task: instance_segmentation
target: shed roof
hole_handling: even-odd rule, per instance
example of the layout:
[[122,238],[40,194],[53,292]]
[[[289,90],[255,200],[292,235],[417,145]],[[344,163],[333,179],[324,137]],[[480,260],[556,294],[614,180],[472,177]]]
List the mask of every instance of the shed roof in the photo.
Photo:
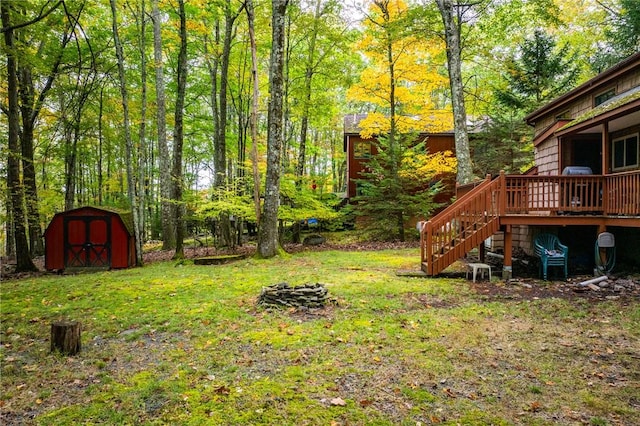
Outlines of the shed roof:
[[88,209],[92,210],[101,211],[120,217],[121,220],[130,236],[134,236],[133,215],[131,211],[122,210],[113,207],[97,206],[84,206],[56,213],[54,217],[67,215],[76,213],[82,210]]

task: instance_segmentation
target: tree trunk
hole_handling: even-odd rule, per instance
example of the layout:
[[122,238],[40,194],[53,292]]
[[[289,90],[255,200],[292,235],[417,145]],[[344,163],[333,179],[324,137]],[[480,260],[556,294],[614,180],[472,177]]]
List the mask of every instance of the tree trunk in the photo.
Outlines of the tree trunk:
[[239,13],[232,14],[230,0],[227,0],[224,5],[225,23],[225,27],[221,60],[219,98],[219,120],[215,142],[214,165],[215,171],[215,186],[219,187],[225,184],[226,180],[226,141],[227,119],[227,101],[228,81],[231,47],[234,23]]
[[254,206],[256,217],[256,222],[260,223],[260,176],[258,168],[258,154],[257,147],[258,141],[257,118],[259,95],[259,82],[257,68],[257,49],[255,37],[254,6],[252,0],[246,0],[246,9],[248,21],[249,33],[251,47],[252,65],[252,81],[253,85],[250,126],[251,130],[252,146],[251,156],[252,158],[252,168],[254,184],[253,190]]
[[65,210],[73,209],[75,205],[76,179],[76,168],[77,148],[76,144],[77,140],[73,137],[72,126],[68,118],[68,114],[62,98],[60,104],[63,126],[63,137],[65,148]]
[[265,196],[264,207],[260,222],[258,237],[258,252],[261,257],[268,258],[275,256],[280,248],[278,238],[278,217],[281,162],[281,151],[283,135],[283,96],[284,84],[283,77],[284,65],[285,19],[288,0],[272,0],[272,45],[269,78],[270,96],[268,114],[267,159],[267,170],[265,186]]
[[303,112],[301,122],[299,150],[296,171],[296,176],[298,179],[299,184],[301,179],[304,175],[306,158],[306,145],[308,128],[309,114],[311,104],[312,84],[315,69],[315,58],[316,42],[318,33],[319,21],[321,17],[321,0],[316,0],[314,20],[314,24],[309,43],[304,85],[304,97]]
[[10,188],[8,188],[5,194],[6,218],[5,229],[6,233],[5,248],[5,253],[8,258],[14,257],[15,242],[14,233],[14,229],[12,215],[12,210],[11,195]]
[[163,250],[173,249],[176,245],[175,220],[174,206],[171,202],[172,191],[171,170],[171,160],[167,143],[166,122],[166,101],[164,81],[164,72],[162,48],[161,25],[161,17],[158,5],[158,0],[153,0],[153,9],[152,13],[153,19],[154,49],[156,102],[157,106],[156,118],[157,120],[157,130],[161,205],[161,222],[163,246]]
[[[124,65],[124,55],[118,32],[117,12],[115,0],[110,0],[112,15],[112,29],[118,65],[118,71],[123,112],[123,123],[125,135],[126,154],[127,188],[128,195],[133,215],[133,221],[134,233],[136,241],[136,248],[138,247],[139,241],[142,237],[138,215],[138,200],[136,192],[136,176],[133,170],[133,152],[134,152],[129,119],[129,114],[128,93],[127,89]],[[136,249],[136,262],[138,266],[142,266],[142,252]]]
[[22,100],[21,104],[22,108],[22,124],[21,141],[22,163],[23,180],[27,213],[27,220],[29,227],[28,231],[31,257],[39,256],[44,254],[44,247],[42,231],[40,220],[39,206],[37,190],[36,176],[34,164],[34,127],[31,119],[32,115],[32,104],[34,88],[30,68],[26,67],[20,67],[20,76],[19,83]]
[[452,96],[452,102],[454,117],[454,131],[456,154],[458,162],[457,183],[464,184],[471,182],[473,179],[473,173],[466,122],[466,112],[464,100],[464,93],[461,72],[461,57],[460,28],[459,23],[454,16],[454,10],[451,0],[436,0],[444,25],[448,69]]
[[[226,139],[228,104],[227,100],[229,67],[230,63],[231,44],[234,37],[233,32],[234,24],[236,19],[239,15],[239,11],[234,14],[231,10],[231,1],[227,0],[224,5],[225,23],[225,27],[220,72],[219,107],[218,111],[219,115],[218,126],[216,130],[216,137],[214,143],[214,165],[215,173],[214,186],[220,187],[226,184],[228,176],[226,169],[227,164],[226,153]],[[231,247],[235,245],[229,214],[224,212],[220,214],[219,229],[220,230],[219,237],[222,246]],[[242,129],[238,129],[240,133]]]
[[7,186],[10,193],[10,200],[15,242],[16,266],[16,272],[27,272],[38,270],[31,260],[26,232],[23,205],[24,196],[20,179],[20,159],[21,153],[19,141],[19,115],[18,92],[17,69],[16,60],[14,56],[14,38],[11,26],[9,5],[7,1],[0,1],[0,11],[5,43],[7,59],[7,94],[8,148]]
[[[61,43],[45,80],[37,85],[42,89],[37,95],[32,76],[32,64],[28,61],[24,61],[19,67],[17,75],[20,95],[20,106],[22,118],[22,128],[20,138],[21,144],[23,171],[23,181],[29,228],[30,251],[32,255],[40,255],[44,253],[44,245],[40,218],[36,176],[34,164],[34,130],[37,119],[48,93],[52,87],[54,81],[58,76],[65,48],[72,38],[77,24],[84,8],[84,4],[77,11],[77,16],[70,16],[61,38]],[[47,11],[41,10],[39,16],[30,23],[38,22],[61,5],[60,1]]]
[[103,173],[102,169],[103,155],[103,148],[104,140],[103,129],[104,97],[104,85],[100,91],[99,103],[98,126],[98,162],[97,167],[98,177],[97,175],[98,183],[98,204],[103,206]]
[[174,259],[180,259],[184,258],[184,225],[183,221],[184,211],[184,206],[182,202],[183,185],[182,160],[183,154],[184,132],[183,124],[186,87],[187,67],[187,39],[186,16],[184,0],[178,0],[180,23],[180,48],[178,57],[177,74],[177,89],[176,104],[174,118],[175,123],[173,135],[174,148],[173,155],[172,180],[174,184],[173,195],[173,199],[176,204],[175,220],[176,230],[176,250],[174,255]]
[[138,176],[136,188],[136,192],[138,203],[138,210],[133,212],[137,217],[139,235],[136,236],[136,241],[137,265],[143,265],[143,246],[145,239],[145,204],[146,194],[145,190],[147,181],[146,176],[147,150],[146,143],[147,97],[147,69],[146,46],[146,8],[145,1],[142,0],[140,6],[141,7],[139,19],[140,25],[140,37],[139,44],[140,58],[141,80],[140,122],[139,131],[139,141],[137,146],[138,170]]

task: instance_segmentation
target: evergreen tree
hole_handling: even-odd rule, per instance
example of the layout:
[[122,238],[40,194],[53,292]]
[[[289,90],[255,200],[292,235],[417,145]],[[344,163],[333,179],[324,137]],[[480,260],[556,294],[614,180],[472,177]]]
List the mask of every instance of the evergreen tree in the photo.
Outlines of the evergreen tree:
[[483,175],[488,173],[495,174],[502,170],[513,173],[522,172],[533,164],[532,130],[523,122],[525,116],[550,100],[571,89],[575,83],[578,76],[579,70],[574,60],[575,55],[570,55],[568,45],[557,48],[554,38],[537,29],[533,37],[524,41],[506,63],[505,87],[494,90],[494,96],[497,101],[489,115],[487,122],[472,143],[476,174]]
[[505,78],[507,83],[506,89],[498,89],[495,94],[499,103],[507,107],[515,108],[529,113],[548,101],[571,89],[575,83],[578,76],[579,70],[575,63],[575,54],[569,54],[569,45],[566,44],[557,50],[554,38],[537,29],[533,37],[525,41],[517,50],[515,55],[507,61]]
[[593,70],[598,73],[614,65],[625,58],[639,51],[640,51],[640,2],[636,0],[619,0],[619,9],[605,8],[609,14],[611,28],[605,30],[605,35],[607,39],[600,48],[591,62]]
[[525,123],[523,113],[514,109],[499,107],[494,109],[489,120],[484,124],[481,132],[472,139],[472,153],[474,160],[474,173],[478,176],[483,176],[487,174],[496,175],[503,169],[506,173],[516,174],[524,171],[533,165],[533,146],[531,142],[532,129]]
[[389,145],[387,136],[380,136],[375,144],[377,153],[371,157],[361,178],[356,181],[359,191],[358,195],[354,198],[354,208],[356,215],[361,217],[364,229],[374,238],[384,240],[393,239],[405,241],[404,229],[398,229],[398,217],[405,225],[410,218],[428,218],[438,205],[434,201],[434,197],[442,188],[441,179],[449,177],[452,182],[456,167],[456,161],[451,152],[439,152],[432,155],[425,151],[425,143],[415,143],[416,137],[411,134],[396,135],[396,144]]

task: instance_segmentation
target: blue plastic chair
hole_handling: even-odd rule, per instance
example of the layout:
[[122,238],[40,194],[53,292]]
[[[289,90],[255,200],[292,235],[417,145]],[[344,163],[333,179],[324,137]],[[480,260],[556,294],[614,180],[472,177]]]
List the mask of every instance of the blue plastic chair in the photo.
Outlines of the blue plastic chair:
[[540,269],[541,275],[544,280],[547,280],[547,270],[549,266],[559,266],[564,267],[564,279],[567,280],[568,272],[568,247],[560,243],[560,242],[557,236],[550,234],[544,233],[536,236],[534,243],[534,252],[540,259]]

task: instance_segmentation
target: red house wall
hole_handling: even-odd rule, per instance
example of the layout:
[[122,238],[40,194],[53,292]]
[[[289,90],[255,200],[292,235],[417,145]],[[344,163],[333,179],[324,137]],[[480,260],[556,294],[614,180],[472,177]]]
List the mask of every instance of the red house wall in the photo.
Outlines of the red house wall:
[[[356,196],[356,185],[355,180],[363,178],[360,174],[365,168],[368,161],[366,158],[355,158],[354,148],[356,144],[361,141],[374,141],[361,138],[359,134],[348,134],[347,137],[348,176],[347,197],[351,198]],[[430,153],[432,153],[449,150],[455,154],[455,140],[453,134],[435,134],[433,135],[421,134],[418,139],[421,140],[427,137],[426,147]],[[439,203],[448,202],[455,193],[455,177],[449,182],[444,182],[447,188],[436,197],[435,201]],[[371,156],[373,156],[377,154],[375,144],[372,144]]]

